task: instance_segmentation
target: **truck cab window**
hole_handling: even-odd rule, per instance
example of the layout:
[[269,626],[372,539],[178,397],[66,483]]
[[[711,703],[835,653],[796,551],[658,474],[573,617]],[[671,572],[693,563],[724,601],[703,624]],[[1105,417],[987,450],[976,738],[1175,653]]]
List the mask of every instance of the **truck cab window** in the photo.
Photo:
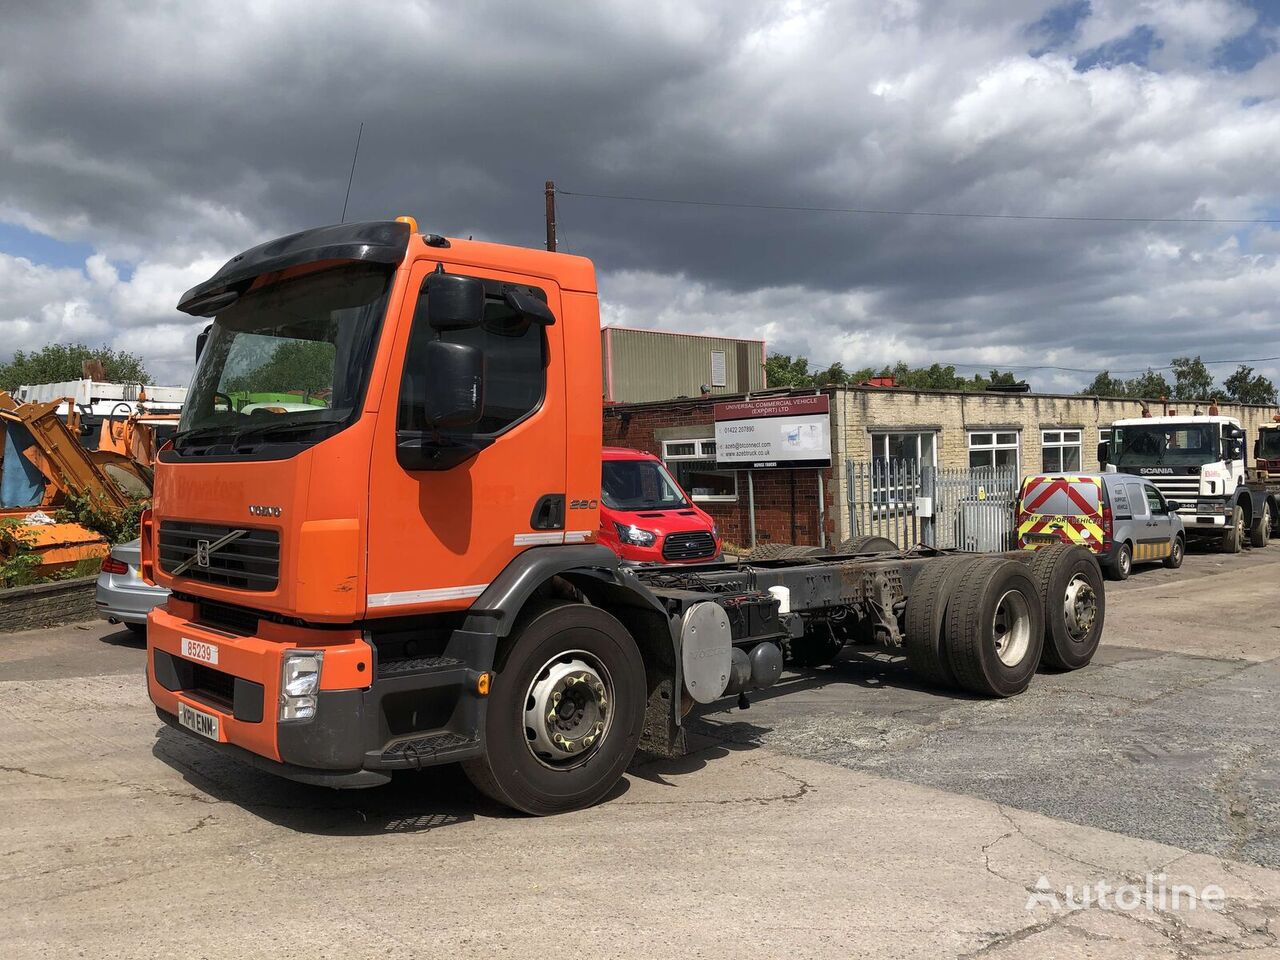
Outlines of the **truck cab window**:
[[[479,436],[500,434],[540,407],[545,391],[545,370],[547,357],[545,328],[514,311],[500,299],[491,296],[486,299],[484,322],[476,328],[441,332],[442,340],[478,347],[485,359],[484,407],[482,418],[472,431]],[[406,353],[399,400],[398,430],[425,431],[424,396],[426,378],[430,376],[423,359],[426,344],[437,336],[427,320],[427,299],[421,297],[415,314]]]

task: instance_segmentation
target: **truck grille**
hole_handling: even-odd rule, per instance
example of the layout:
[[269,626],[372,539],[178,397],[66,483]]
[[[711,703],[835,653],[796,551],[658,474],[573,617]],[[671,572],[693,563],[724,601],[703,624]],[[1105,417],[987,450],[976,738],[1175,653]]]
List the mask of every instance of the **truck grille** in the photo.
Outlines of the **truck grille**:
[[237,529],[246,529],[246,534],[226,544],[209,555],[207,567],[193,562],[179,575],[221,586],[250,591],[272,591],[278,585],[280,540],[278,531],[173,521],[163,521],[160,526],[159,545],[159,558],[161,569],[170,575],[180,564],[197,555],[202,541],[207,547]]
[[677,561],[686,561],[712,557],[715,552],[715,540],[708,531],[691,531],[668,534],[663,543],[663,557],[668,560]]
[[1161,476],[1144,478],[1153,485],[1168,499],[1179,501],[1185,507],[1194,508],[1200,489],[1200,480],[1199,476],[1167,477]]

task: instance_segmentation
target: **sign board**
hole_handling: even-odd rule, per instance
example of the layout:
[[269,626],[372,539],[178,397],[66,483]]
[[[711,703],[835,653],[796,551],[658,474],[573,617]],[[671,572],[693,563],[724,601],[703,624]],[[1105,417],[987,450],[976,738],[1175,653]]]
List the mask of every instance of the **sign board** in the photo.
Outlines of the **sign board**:
[[831,466],[829,398],[824,395],[734,401],[716,404],[714,410],[717,469],[822,468]]

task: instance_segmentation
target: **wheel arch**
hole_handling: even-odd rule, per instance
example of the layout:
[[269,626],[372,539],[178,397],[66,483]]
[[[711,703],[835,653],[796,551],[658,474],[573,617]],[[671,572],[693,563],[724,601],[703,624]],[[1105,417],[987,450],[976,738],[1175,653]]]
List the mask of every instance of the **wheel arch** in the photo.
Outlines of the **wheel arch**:
[[634,639],[644,662],[650,699],[646,721],[646,745],[661,750],[648,742],[648,731],[664,732],[667,742],[675,740],[681,720],[680,697],[683,682],[678,634],[663,605],[608,548],[598,544],[579,545],[534,547],[524,551],[510,562],[470,609],[462,629],[487,636],[493,653],[492,663],[497,663],[523,611],[538,600],[559,598],[591,604],[616,618]]

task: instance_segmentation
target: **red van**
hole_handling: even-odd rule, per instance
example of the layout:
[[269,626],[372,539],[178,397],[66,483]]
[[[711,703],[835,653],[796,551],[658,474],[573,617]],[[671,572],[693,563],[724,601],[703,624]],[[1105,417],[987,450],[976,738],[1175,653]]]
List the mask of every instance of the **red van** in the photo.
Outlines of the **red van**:
[[721,543],[718,528],[710,516],[694,504],[656,456],[643,451],[621,448],[604,448],[602,452],[602,473],[599,542],[609,546],[625,563],[687,563],[710,562],[721,558]]

